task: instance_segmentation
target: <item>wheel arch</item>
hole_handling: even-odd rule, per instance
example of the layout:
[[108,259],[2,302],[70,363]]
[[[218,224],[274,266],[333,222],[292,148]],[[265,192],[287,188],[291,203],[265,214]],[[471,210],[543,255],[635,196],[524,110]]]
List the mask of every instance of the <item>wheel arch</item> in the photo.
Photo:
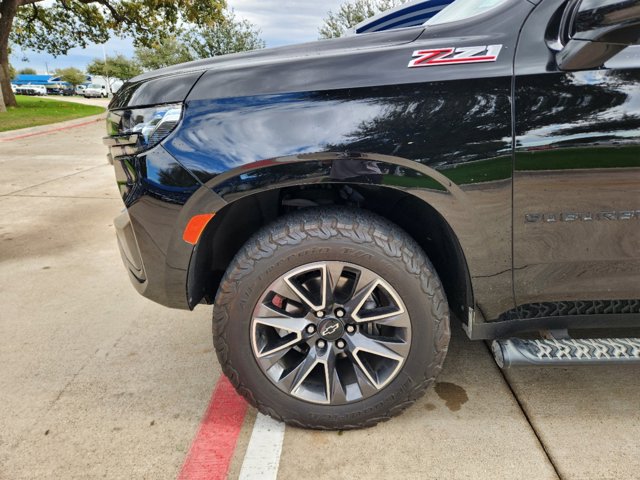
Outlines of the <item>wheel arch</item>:
[[187,295],[191,309],[199,302],[213,303],[218,287],[227,267],[240,249],[257,231],[293,209],[328,205],[354,205],[345,200],[345,192],[351,191],[363,198],[356,206],[380,215],[406,231],[423,249],[433,264],[443,284],[452,311],[466,320],[466,313],[474,304],[473,291],[468,263],[458,238],[448,221],[432,204],[404,190],[388,186],[341,182],[318,185],[298,185],[280,186],[243,196],[225,205],[207,225],[194,249],[189,266],[187,278]]

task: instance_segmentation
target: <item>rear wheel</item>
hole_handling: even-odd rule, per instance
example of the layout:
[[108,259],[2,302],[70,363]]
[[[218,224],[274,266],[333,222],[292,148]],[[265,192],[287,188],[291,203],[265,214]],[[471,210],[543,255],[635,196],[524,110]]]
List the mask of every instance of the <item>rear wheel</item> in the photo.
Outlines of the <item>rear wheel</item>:
[[448,308],[440,282],[432,266],[418,245],[398,227],[372,214],[351,210],[320,209],[293,213],[260,230],[243,248],[231,263],[220,287],[214,308],[214,340],[219,359],[225,373],[243,396],[261,411],[292,424],[312,428],[344,429],[371,426],[402,411],[417,399],[434,380],[443,363],[449,340]]

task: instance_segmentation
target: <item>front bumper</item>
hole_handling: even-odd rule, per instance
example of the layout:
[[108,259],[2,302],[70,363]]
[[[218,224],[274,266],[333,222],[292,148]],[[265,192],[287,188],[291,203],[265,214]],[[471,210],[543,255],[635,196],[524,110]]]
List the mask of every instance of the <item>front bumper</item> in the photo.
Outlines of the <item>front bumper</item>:
[[198,183],[193,176],[170,156],[161,145],[138,156],[117,155],[128,152],[117,146],[111,146],[111,153],[120,192],[127,208],[115,221],[118,242],[123,262],[133,285],[140,294],[158,303],[173,308],[192,309],[199,300],[188,293],[188,273],[194,246],[184,241],[182,237],[189,220],[196,215],[218,211],[227,203],[208,188]]
[[118,245],[123,263],[129,274],[131,280],[134,285],[141,292],[147,279],[145,273],[141,254],[137,243],[128,212],[125,209],[114,221]]
[[186,180],[191,178],[166,152],[161,145],[141,155],[132,155],[128,147],[114,144],[110,148],[110,159],[113,163],[118,185],[126,210],[114,220],[121,257],[133,285],[140,294],[160,304],[174,308],[189,309],[186,292],[187,272],[193,247],[181,241],[181,215],[186,202],[200,186],[192,179],[178,187],[173,175]]
[[114,222],[121,257],[132,284],[140,294],[155,302],[171,308],[190,309],[186,291],[187,273],[193,247],[176,238],[182,206],[168,204],[156,198],[145,195],[116,218]]

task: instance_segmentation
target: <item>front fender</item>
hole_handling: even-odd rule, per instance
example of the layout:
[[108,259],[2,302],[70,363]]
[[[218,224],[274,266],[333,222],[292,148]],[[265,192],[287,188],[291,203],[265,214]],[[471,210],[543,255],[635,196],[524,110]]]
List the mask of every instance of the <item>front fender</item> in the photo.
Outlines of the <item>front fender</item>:
[[263,95],[212,100],[187,100],[182,126],[164,144],[165,148],[204,184],[229,203],[253,194],[285,187],[323,182],[376,183],[387,188],[401,189],[429,204],[447,221],[458,238],[468,260],[478,302],[489,319],[513,307],[511,291],[511,185],[512,172],[511,81],[510,70],[506,76],[476,79],[472,84],[463,80],[339,90]]
[[[230,229],[254,228],[249,224],[260,223],[263,219],[257,203],[252,209],[239,217],[232,214],[233,222],[224,216],[236,203],[274,192],[274,197],[270,203],[276,207],[279,201],[278,192],[289,187],[347,184],[351,186],[363,186],[398,190],[417,198],[431,207],[445,220],[457,238],[464,254],[476,297],[485,310],[493,308],[497,310],[511,308],[509,296],[496,296],[496,292],[508,292],[509,275],[505,275],[504,269],[496,272],[496,261],[504,257],[504,249],[508,247],[508,218],[487,215],[477,216],[478,208],[487,208],[477,204],[478,193],[483,196],[488,193],[472,189],[466,191],[441,173],[433,169],[402,158],[375,154],[361,154],[349,156],[343,152],[328,152],[324,153],[298,155],[265,160],[231,170],[212,179],[206,185],[222,203],[208,205],[201,203],[198,212],[216,212],[216,217],[212,222],[217,228]],[[204,235],[194,251],[188,277],[192,280],[200,275],[196,269],[198,265],[210,264],[211,259],[204,261],[198,255],[214,245],[215,237]],[[496,190],[493,195],[503,196],[505,189],[510,192],[510,184],[503,182],[491,187]],[[496,240],[499,228],[507,228],[501,242]],[[202,292],[193,291],[189,286],[189,298],[197,298]],[[196,214],[195,210],[184,215],[183,223]],[[492,305],[492,298],[501,298],[502,305]],[[354,176],[339,176],[345,173],[360,173]],[[190,281],[191,285],[198,283]]]

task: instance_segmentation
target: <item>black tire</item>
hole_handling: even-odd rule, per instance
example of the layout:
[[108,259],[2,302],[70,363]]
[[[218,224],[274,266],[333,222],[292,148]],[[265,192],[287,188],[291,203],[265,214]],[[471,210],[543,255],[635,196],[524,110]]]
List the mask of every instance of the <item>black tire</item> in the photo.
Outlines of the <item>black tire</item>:
[[[367,211],[332,208],[323,208],[296,212],[283,217],[259,231],[238,253],[231,263],[220,285],[213,310],[213,337],[218,358],[224,372],[241,395],[261,412],[295,426],[318,429],[349,429],[369,427],[399,414],[417,400],[435,380],[443,365],[450,337],[448,304],[440,281],[431,263],[416,242],[397,226]],[[254,309],[265,291],[274,280],[301,265],[329,260],[356,264],[374,272],[395,289],[405,306],[411,323],[410,345],[404,362],[395,377],[373,395],[354,402],[337,405],[323,405],[302,400],[279,389],[267,376],[258,364],[252,345],[251,328]]]

